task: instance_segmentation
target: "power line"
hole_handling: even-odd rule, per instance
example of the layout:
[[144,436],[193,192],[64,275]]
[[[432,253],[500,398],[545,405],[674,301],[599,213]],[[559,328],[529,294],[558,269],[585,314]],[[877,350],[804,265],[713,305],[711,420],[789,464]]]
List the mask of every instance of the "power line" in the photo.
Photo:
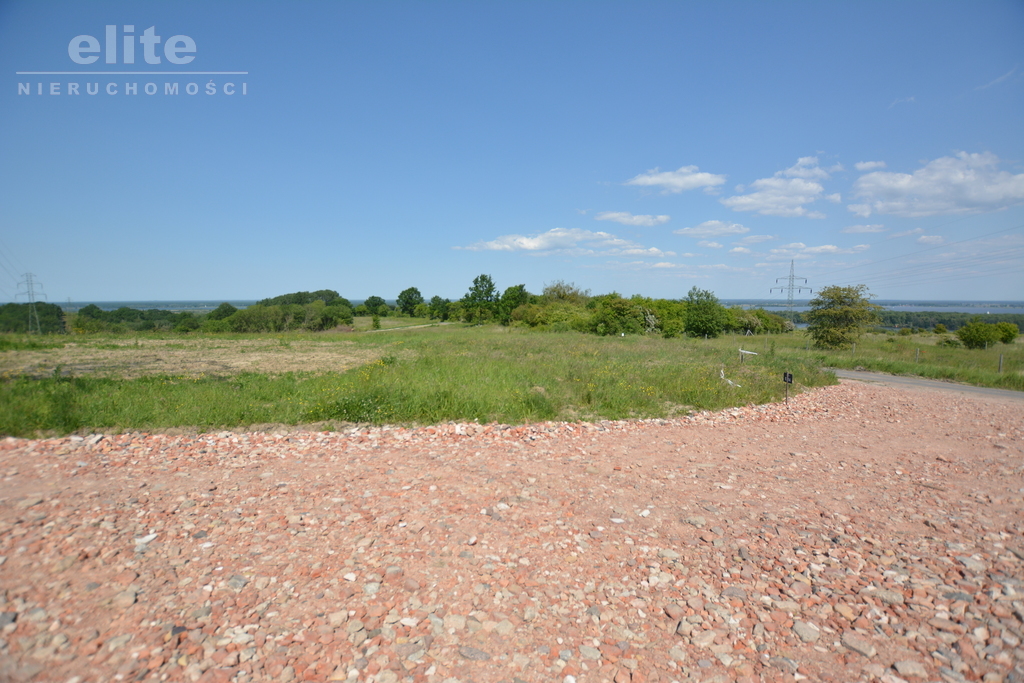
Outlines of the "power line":
[[909,257],[938,249],[947,248],[955,245],[978,240],[995,235],[1020,229],[1024,224],[1021,224],[975,237],[948,243],[942,244],[929,247],[912,252],[875,261],[837,269],[830,271],[832,273],[837,273],[866,267],[899,259],[905,259]]

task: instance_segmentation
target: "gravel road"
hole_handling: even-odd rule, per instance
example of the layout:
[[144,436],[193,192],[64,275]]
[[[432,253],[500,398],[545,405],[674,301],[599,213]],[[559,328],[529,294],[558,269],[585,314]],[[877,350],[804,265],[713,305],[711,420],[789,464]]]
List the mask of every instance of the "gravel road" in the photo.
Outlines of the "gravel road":
[[1017,401],[1024,401],[1024,392],[968,385],[929,379],[920,377],[902,376],[875,372],[832,369],[836,376],[843,379],[847,379],[909,389],[922,389],[953,392],[999,398]]
[[762,681],[1024,681],[1024,410],[1019,403],[970,395],[915,391],[845,381],[792,398],[789,404],[749,407],[668,420],[516,426],[449,425],[415,429],[358,429],[337,433],[224,433],[183,436],[139,434],[0,441],[0,681],[318,681],[452,683],[575,681],[732,683]]

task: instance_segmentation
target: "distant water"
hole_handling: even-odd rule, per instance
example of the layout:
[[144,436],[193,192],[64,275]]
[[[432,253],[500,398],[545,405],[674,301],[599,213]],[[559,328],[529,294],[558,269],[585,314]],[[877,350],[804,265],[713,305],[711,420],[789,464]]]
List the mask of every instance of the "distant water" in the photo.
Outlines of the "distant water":
[[[874,300],[873,302],[888,310],[912,312],[959,312],[973,314],[1024,314],[1024,302],[1018,301],[920,301]],[[740,306],[744,308],[762,308],[769,312],[787,310],[787,305],[776,300],[728,300],[722,299],[721,304],[728,306]],[[809,311],[809,300],[794,300],[793,310],[800,312]]]
[[[175,312],[186,311],[200,313],[212,311],[222,304],[225,300],[214,300],[212,301],[105,301],[69,302],[61,303],[62,308],[69,309],[76,311],[88,305],[93,304],[105,311],[111,311],[123,307],[142,310],[155,309],[177,311]],[[240,309],[246,308],[255,304],[257,300],[227,300],[226,302]]]

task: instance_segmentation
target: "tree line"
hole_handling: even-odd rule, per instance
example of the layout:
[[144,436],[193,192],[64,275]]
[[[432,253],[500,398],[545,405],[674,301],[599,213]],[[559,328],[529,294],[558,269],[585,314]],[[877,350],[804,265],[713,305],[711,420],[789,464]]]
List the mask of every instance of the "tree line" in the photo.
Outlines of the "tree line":
[[[656,334],[666,337],[717,337],[724,333],[756,334],[789,332],[800,322],[806,323],[818,348],[841,348],[850,345],[862,331],[874,325],[897,323],[906,332],[928,322],[936,333],[945,333],[948,327],[958,331],[958,342],[973,348],[1016,338],[1019,328],[1016,314],[999,314],[982,317],[960,313],[887,311],[871,303],[866,286],[822,288],[807,312],[772,313],[759,308],[724,307],[712,292],[693,286],[684,299],[656,299],[639,295],[625,297],[616,292],[597,295],[561,280],[546,285],[539,295],[528,291],[523,283],[500,290],[490,275],[482,274],[474,278],[466,293],[457,301],[433,295],[428,301],[416,286],[400,291],[393,306],[380,296],[370,296],[357,306],[334,290],[301,291],[264,299],[242,310],[226,302],[206,314],[155,309],[142,310],[125,307],[105,312],[93,303],[69,315],[53,304],[36,304],[43,332],[93,332],[160,331],[221,333],[226,332],[246,333],[329,330],[353,324],[355,316],[373,316],[376,328],[380,317],[393,315],[472,324],[492,323],[554,332],[575,331],[599,335]],[[28,304],[0,305],[0,332],[25,332],[29,330]]]
[[683,335],[716,337],[726,332],[779,333],[794,329],[792,323],[779,316],[760,309],[746,310],[739,307],[725,308],[713,293],[693,287],[685,299],[657,299],[636,295],[627,298],[616,292],[594,295],[572,283],[559,281],[546,285],[540,294],[530,293],[522,283],[500,290],[490,275],[482,274],[474,279],[463,297],[455,301],[435,295],[427,300],[415,286],[401,291],[393,309],[381,297],[371,297],[353,310],[355,315],[408,315],[436,320],[477,324],[490,323],[552,331],[576,331],[601,335],[637,334],[652,333],[670,337]]

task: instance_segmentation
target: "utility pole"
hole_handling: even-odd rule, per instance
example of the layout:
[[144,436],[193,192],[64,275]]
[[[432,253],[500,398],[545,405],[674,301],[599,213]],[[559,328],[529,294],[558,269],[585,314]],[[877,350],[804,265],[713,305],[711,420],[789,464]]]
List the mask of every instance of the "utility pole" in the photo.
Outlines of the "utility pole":
[[[35,276],[31,273],[25,273],[23,277],[25,278],[23,283],[18,283],[25,288],[24,294],[27,296],[29,305],[29,318],[28,333],[34,333],[41,334],[41,327],[36,308],[36,297],[35,286],[38,285],[41,287],[40,283],[33,280]],[[19,291],[19,296],[23,293]],[[45,292],[43,296],[45,299]]]
[[794,275],[794,261],[791,259],[791,266],[788,278],[776,278],[777,283],[781,280],[788,280],[787,286],[780,286],[771,288],[770,292],[774,292],[777,289],[781,291],[787,291],[787,310],[791,312],[794,306],[794,291],[802,292],[805,288],[809,294],[813,292],[811,288],[800,287],[795,285],[795,280],[804,280],[805,284],[807,283],[807,278],[798,277]]

